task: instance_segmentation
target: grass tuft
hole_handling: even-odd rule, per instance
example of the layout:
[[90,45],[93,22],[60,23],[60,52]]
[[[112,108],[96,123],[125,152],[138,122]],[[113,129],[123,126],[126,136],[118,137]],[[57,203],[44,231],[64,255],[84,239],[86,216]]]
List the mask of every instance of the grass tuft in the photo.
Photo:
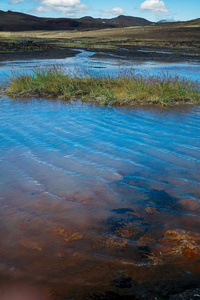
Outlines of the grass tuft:
[[132,105],[140,103],[141,104],[155,104],[166,105],[182,103],[200,103],[200,85],[198,81],[194,81],[176,76],[172,76],[166,73],[164,73],[154,76],[145,76],[137,74],[133,71],[125,72],[121,72],[116,78],[109,75],[101,76],[88,73],[84,75],[79,76],[76,74],[66,76],[64,68],[57,66],[52,67],[47,67],[43,69],[39,68],[35,68],[31,74],[13,74],[10,79],[10,84],[7,93],[15,96],[24,95],[35,95],[33,96],[53,95],[61,97],[64,99],[80,98],[84,101],[92,101],[107,105]]

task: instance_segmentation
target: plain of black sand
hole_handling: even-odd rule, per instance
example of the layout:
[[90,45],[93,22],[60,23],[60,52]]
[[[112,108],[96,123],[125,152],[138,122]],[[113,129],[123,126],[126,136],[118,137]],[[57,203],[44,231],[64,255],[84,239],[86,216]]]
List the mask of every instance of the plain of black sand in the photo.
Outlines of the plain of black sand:
[[74,57],[83,50],[91,52],[91,57],[99,59],[114,59],[118,58],[123,60],[142,61],[151,61],[174,62],[193,62],[200,63],[200,56],[198,52],[189,50],[178,49],[174,50],[165,48],[140,47],[136,46],[127,46],[123,47],[118,47],[111,49],[107,49],[79,48],[74,49],[68,48],[54,48],[43,51],[11,52],[0,52],[0,61],[13,60],[26,60],[59,59],[63,59],[69,57]]

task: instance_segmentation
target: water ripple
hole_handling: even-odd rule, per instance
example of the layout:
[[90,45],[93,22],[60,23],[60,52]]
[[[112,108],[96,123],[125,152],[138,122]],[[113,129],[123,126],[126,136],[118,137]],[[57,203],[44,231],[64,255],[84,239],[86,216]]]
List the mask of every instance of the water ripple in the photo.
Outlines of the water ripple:
[[[3,241],[4,261],[11,261],[17,256],[19,261],[38,274],[44,272],[44,259],[46,266],[53,266],[56,275],[61,272],[57,259],[61,260],[65,271],[70,261],[74,260],[73,268],[79,269],[80,261],[91,261],[92,270],[98,261],[105,267],[108,261],[119,269],[119,265],[140,267],[151,266],[151,261],[147,257],[154,257],[151,251],[167,240],[162,238],[169,229],[190,232],[199,233],[200,217],[200,141],[200,106],[192,107],[164,109],[160,108],[150,109],[140,108],[106,108],[87,104],[46,100],[12,100],[5,96],[0,103],[0,196],[1,226],[6,237]],[[37,253],[37,267],[31,264]],[[51,281],[51,271],[43,277]],[[20,249],[17,254],[11,249]]]

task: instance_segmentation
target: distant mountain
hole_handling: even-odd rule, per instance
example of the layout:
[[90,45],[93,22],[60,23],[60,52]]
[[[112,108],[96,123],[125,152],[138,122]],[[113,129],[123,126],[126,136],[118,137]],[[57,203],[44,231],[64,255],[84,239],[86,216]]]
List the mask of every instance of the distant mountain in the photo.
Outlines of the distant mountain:
[[158,23],[163,23],[176,22],[175,20],[171,19],[164,19],[157,22]]
[[199,27],[200,23],[200,18],[196,18],[198,19],[195,19],[188,21],[189,24],[194,25],[198,25]]
[[0,31],[19,31],[40,30],[54,30],[65,29],[69,28],[70,29],[74,29],[80,26],[80,22],[76,21],[76,20],[60,18],[59,19],[49,18],[42,18],[22,13],[9,11],[8,12],[0,11]]
[[143,18],[134,17],[121,15],[115,18],[109,19],[94,18],[89,16],[83,17],[78,19],[64,18],[44,18],[22,13],[9,11],[5,12],[0,10],[0,31],[19,31],[42,30],[89,30],[96,29],[111,28],[133,26],[143,26],[150,25],[151,22]]
[[176,25],[181,26],[191,26],[200,27],[200,18],[195,19],[186,21],[176,21],[172,19],[171,20],[169,19],[160,20],[159,22],[155,23],[154,24],[154,25],[159,26],[168,26],[170,22],[170,27],[172,24],[172,26]]
[[143,18],[128,16],[121,15],[119,16],[114,18],[108,19],[95,19],[98,20],[101,22],[105,22],[107,24],[113,25],[117,27],[121,27],[138,26],[146,26],[151,24],[152,22],[149,21]]

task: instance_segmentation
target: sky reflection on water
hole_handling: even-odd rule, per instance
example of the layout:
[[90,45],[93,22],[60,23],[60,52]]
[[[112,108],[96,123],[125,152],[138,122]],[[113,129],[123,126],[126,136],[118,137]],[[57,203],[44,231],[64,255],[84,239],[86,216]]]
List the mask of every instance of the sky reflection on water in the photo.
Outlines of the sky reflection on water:
[[125,71],[133,70],[137,73],[148,75],[156,75],[160,73],[165,72],[172,75],[177,75],[192,79],[193,80],[199,80],[200,67],[198,63],[192,62],[185,62],[173,63],[150,61],[145,62],[139,61],[133,61],[116,58],[108,59],[97,59],[91,57],[93,53],[81,50],[83,51],[75,57],[63,59],[34,60],[24,61],[18,61],[0,62],[0,80],[8,80],[8,76],[11,76],[14,71],[14,73],[21,72],[30,72],[30,70],[37,66],[42,68],[48,65],[60,65],[66,68],[66,72],[74,74],[84,70],[92,72],[94,74],[109,74],[115,76],[120,72]]
[[[144,282],[171,279],[178,276],[186,276],[192,280],[200,275],[200,115],[200,106],[191,106],[168,108],[129,108],[103,107],[95,105],[46,99],[12,99],[3,95],[0,102],[0,220],[1,244],[0,248],[1,260],[0,268],[1,276],[1,287],[16,281],[36,283],[43,295],[60,299],[73,297],[80,300],[83,294],[115,290],[115,284],[126,278],[131,278],[131,282]],[[79,57],[56,61],[67,66],[73,70],[75,64],[89,68],[96,72],[99,62],[87,57],[88,53],[83,52]],[[11,65],[16,70],[22,67],[27,71],[36,65],[46,66],[47,61],[31,61],[27,62],[1,62],[1,80],[11,72]],[[166,64],[166,68],[184,75],[197,77],[199,65]],[[102,61],[103,72],[118,72],[121,61]],[[163,69],[163,64],[150,64],[135,66],[140,70],[148,70],[155,72]],[[131,65],[127,61],[125,68],[130,69]],[[55,60],[50,60],[48,64],[55,64]]]
[[[122,268],[124,276],[130,277],[134,280],[150,280],[149,271],[156,281],[162,279],[163,264],[170,267],[167,278],[172,278],[181,272],[188,272],[190,278],[198,273],[200,241],[200,175],[199,171],[200,167],[200,106],[167,109],[123,108],[108,108],[87,104],[59,101],[29,99],[25,100],[2,97],[0,104],[1,143],[0,147],[1,217],[1,270],[2,284],[18,279],[32,281],[42,286],[43,291],[49,290],[51,295],[81,295],[87,292],[102,291],[114,289],[111,278],[115,281],[119,277],[118,273]],[[160,252],[166,260],[161,259]]]

